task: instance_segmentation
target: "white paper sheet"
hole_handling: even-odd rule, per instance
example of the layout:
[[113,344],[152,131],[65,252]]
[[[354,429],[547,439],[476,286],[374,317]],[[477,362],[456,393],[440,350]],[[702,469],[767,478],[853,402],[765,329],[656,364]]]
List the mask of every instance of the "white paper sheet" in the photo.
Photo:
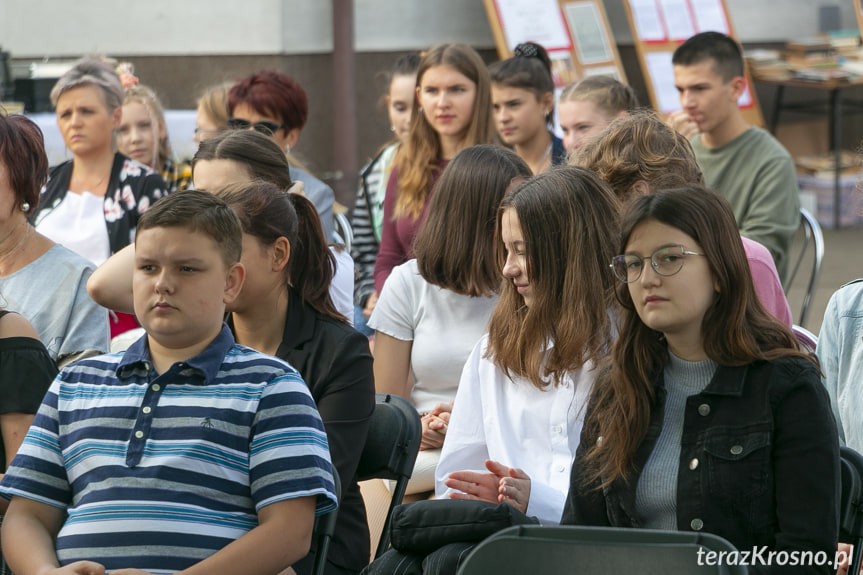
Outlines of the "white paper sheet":
[[726,34],[730,34],[723,2],[722,0],[689,0],[693,9],[697,32],[716,31]]
[[570,2],[564,5],[564,10],[571,35],[575,46],[578,59],[582,64],[589,64],[613,61],[613,54],[601,16],[596,4],[595,0],[585,0],[577,2]]
[[695,34],[695,28],[687,0],[659,0],[663,18],[667,31],[669,39],[674,41],[687,39]]
[[571,42],[563,20],[557,0],[496,0],[497,7],[508,48],[512,50],[520,43],[527,41],[534,41],[549,50],[564,49],[571,49]]
[[645,42],[661,42],[667,39],[660,13],[656,0],[629,0],[630,7],[632,12],[637,33],[640,39]]
[[614,66],[594,66],[596,67],[584,68],[584,77],[593,76],[610,76],[614,78],[619,81],[622,81],[618,69]]
[[651,83],[657,102],[657,108],[665,115],[681,108],[679,97],[674,81],[674,75],[672,61],[673,52],[647,52],[645,56],[647,70],[651,79]]

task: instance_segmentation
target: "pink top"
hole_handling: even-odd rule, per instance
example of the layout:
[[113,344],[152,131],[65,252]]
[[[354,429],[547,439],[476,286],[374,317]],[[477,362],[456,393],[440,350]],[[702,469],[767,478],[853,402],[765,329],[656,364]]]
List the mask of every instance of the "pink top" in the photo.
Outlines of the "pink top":
[[741,236],[742,243],[748,260],[755,288],[761,302],[775,317],[788,326],[792,325],[792,314],[779,278],[775,264],[771,254],[767,248],[758,242]]
[[393,268],[413,258],[412,244],[423,221],[425,221],[432,196],[441,173],[450,160],[439,160],[439,169],[433,173],[430,191],[426,199],[421,215],[418,219],[402,216],[393,221],[393,217],[398,191],[398,167],[393,167],[386,188],[384,203],[384,216],[383,220],[380,245],[374,269],[374,281],[376,292],[381,293],[383,285]]

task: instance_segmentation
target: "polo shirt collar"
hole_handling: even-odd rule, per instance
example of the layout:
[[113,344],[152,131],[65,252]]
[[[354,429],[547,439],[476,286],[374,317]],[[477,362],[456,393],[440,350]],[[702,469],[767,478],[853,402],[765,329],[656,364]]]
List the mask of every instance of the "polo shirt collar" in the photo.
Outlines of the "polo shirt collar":
[[[216,337],[201,353],[184,362],[186,367],[197,371],[204,377],[205,383],[214,381],[228,352],[235,343],[233,336],[227,325],[223,323],[220,333]],[[119,377],[129,370],[142,365],[150,367],[151,365],[147,334],[146,333],[127,349],[118,365],[116,372]]]

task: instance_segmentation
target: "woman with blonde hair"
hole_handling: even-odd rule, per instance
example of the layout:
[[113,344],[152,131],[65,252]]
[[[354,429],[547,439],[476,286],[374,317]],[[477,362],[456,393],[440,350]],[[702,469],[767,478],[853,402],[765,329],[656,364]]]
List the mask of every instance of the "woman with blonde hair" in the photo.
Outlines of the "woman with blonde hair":
[[167,186],[168,193],[188,188],[191,182],[191,168],[188,164],[176,161],[173,154],[162,105],[158,97],[152,89],[137,82],[135,77],[135,83],[124,88],[125,95],[122,110],[122,116],[116,139],[119,152],[147,166],[160,173]]
[[[51,91],[51,100],[56,109],[58,125],[66,145],[72,154],[72,159],[52,168],[38,204],[28,215],[40,233],[98,265],[134,240],[138,219],[155,201],[168,193],[167,187],[159,174],[155,173],[148,167],[114,150],[115,131],[120,126],[124,93],[120,79],[114,67],[106,61],[95,57],[87,57],[79,61],[58,80]],[[116,335],[138,326],[135,318],[128,315],[112,315],[111,334]]]
[[563,142],[568,154],[572,154],[587,141],[602,131],[615,118],[624,116],[638,108],[639,104],[632,88],[609,76],[589,76],[564,88],[558,100],[558,116],[563,135]]
[[194,133],[194,140],[198,145],[203,141],[229,129],[227,103],[229,91],[233,83],[227,82],[208,88],[197,101],[196,126]]
[[425,219],[437,180],[448,163],[459,151],[474,145],[494,142],[495,138],[490,99],[490,83],[487,68],[475,50],[464,44],[442,44],[432,48],[423,55],[417,73],[416,99],[413,104],[410,132],[405,142],[400,148],[387,186],[381,242],[374,270],[375,288],[379,293],[392,269],[413,257],[413,241],[421,224]]

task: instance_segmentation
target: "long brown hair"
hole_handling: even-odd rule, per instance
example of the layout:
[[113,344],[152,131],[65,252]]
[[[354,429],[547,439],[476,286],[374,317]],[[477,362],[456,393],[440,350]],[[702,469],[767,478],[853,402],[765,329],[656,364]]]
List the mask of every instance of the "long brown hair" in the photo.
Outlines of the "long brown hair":
[[[441,158],[440,138],[419,108],[418,100],[414,97],[409,138],[400,148],[395,159],[399,181],[398,193],[393,217],[409,217],[415,219],[420,216],[429,193],[434,173],[439,169],[438,163]],[[417,73],[417,86],[421,85],[423,76],[430,68],[441,65],[451,67],[472,81],[476,87],[475,97],[471,118],[464,139],[464,147],[494,142],[495,134],[490,101],[490,83],[487,68],[476,51],[466,44],[442,44],[432,48],[423,55]]]
[[[707,356],[721,366],[739,366],[762,360],[770,360],[793,355],[818,362],[810,355],[802,352],[793,333],[766,310],[756,295],[748,263],[730,205],[721,195],[703,188],[693,186],[663,191],[640,197],[632,203],[623,219],[618,253],[623,253],[636,226],[648,220],[654,220],[678,229],[692,237],[701,247],[718,288],[718,294],[702,320],[703,347]],[[661,335],[643,323],[636,312],[626,284],[617,285],[616,294],[621,306],[622,326],[612,352],[612,364],[597,378],[585,424],[585,437],[603,439],[590,443],[583,464],[583,486],[606,486],[617,479],[625,479],[631,470],[633,456],[646,435],[656,396],[655,385],[668,360],[667,347]]]
[[577,167],[560,167],[534,176],[520,185],[503,199],[498,213],[497,254],[499,268],[503,267],[507,256],[501,237],[501,222],[504,212],[513,209],[517,215],[525,242],[528,280],[534,292],[533,304],[527,307],[511,281],[503,281],[499,300],[490,318],[488,356],[508,376],[519,375],[540,388],[557,383],[565,373],[581,367],[589,360],[596,363],[607,354],[610,345],[612,328],[609,310],[612,304],[614,279],[608,265],[616,246],[619,203],[607,185],[591,172]]
[[532,174],[526,163],[512,151],[498,146],[487,144],[467,148],[458,153],[444,170],[431,201],[427,218],[419,230],[413,248],[420,273],[426,281],[457,293],[474,297],[487,296],[497,291],[501,280],[500,269],[495,258],[494,239],[497,209],[506,191],[515,180],[528,178]]

